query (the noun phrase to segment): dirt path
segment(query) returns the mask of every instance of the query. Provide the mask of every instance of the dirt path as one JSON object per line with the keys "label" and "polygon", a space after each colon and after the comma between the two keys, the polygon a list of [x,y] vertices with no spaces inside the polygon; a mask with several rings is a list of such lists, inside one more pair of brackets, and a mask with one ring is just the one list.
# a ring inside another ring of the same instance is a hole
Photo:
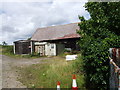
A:
{"label": "dirt path", "polygon": [[18,66],[16,67],[22,67],[20,68],[34,64],[42,63],[46,63],[41,61],[43,60],[50,59],[48,58],[44,58],[30,59],[17,59],[13,58],[3,55],[2,56],[2,88],[26,88],[26,86],[25,86],[20,82],[16,79],[20,76],[19,75],[17,72],[17,69],[14,67]]}
{"label": "dirt path", "polygon": [[[0,90],[2,89],[2,55],[0,55]],[[1,53],[1,52],[0,51],[0,53]]]}

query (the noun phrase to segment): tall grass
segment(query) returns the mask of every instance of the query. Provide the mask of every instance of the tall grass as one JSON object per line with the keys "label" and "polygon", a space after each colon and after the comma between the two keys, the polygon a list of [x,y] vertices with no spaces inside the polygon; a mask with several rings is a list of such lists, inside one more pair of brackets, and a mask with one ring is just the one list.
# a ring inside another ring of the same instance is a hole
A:
{"label": "tall grass", "polygon": [[9,55],[13,55],[14,54],[13,51],[13,46],[11,45],[2,46],[4,45],[0,46],[3,48],[1,48],[2,50],[2,54]]}
{"label": "tall grass", "polygon": [[83,73],[79,73],[75,72],[77,71],[75,66],[76,62],[77,61],[72,61],[68,62],[64,60],[66,59],[57,58],[59,59],[51,60],[47,60],[43,61],[46,63],[41,64],[33,65],[22,69],[20,73],[21,74],[21,78],[19,78],[19,80],[30,88],[31,88],[33,84],[34,84],[36,88],[56,88],[56,84],[58,80],[59,81],[61,82],[61,88],[71,88],[72,84],[72,75],[75,74],[76,74],[77,78],[78,86],[80,88],[84,88],[84,77]]}

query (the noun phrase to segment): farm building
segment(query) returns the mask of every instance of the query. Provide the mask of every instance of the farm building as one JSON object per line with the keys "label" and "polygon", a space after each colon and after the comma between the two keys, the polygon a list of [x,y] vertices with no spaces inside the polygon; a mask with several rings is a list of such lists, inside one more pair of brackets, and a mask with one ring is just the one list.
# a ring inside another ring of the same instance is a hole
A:
{"label": "farm building", "polygon": [[14,54],[29,54],[31,49],[29,46],[30,46],[30,41],[28,40],[18,40],[20,41],[15,41],[14,44]]}
{"label": "farm building", "polygon": [[[56,26],[53,26],[41,28],[38,28],[32,36],[30,42],[29,40],[29,44],[26,49],[28,51],[27,49],[29,49],[29,53],[27,54],[31,53],[36,52],[34,53],[39,53],[41,57],[42,56],[55,56],[59,54],[65,50],[71,50],[69,51],[79,50],[79,45],[76,44],[77,40],[79,40],[80,36],[81,35],[77,34],[76,30],[79,29],[78,23],[73,23],[69,24]],[[14,42],[14,51],[19,52],[17,51],[22,52],[17,49],[19,49],[16,44],[18,43]],[[27,40],[26,42],[28,42]],[[17,54],[16,52],[15,54]]]}

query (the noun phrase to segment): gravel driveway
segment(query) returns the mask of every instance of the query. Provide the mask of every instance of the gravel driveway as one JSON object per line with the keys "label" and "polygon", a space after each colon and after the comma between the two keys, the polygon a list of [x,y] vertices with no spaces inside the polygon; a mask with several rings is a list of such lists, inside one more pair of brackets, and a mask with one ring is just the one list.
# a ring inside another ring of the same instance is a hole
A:
{"label": "gravel driveway", "polygon": [[17,77],[19,77],[19,73],[18,75],[17,70],[15,67],[17,66],[18,67],[22,67],[20,68],[34,64],[42,63],[46,63],[41,61],[43,60],[50,59],[45,57],[44,58],[30,59],[20,59],[16,58],[18,59],[12,58],[4,55],[0,55],[2,56],[2,88],[28,88],[22,84],[22,83],[17,80]]}

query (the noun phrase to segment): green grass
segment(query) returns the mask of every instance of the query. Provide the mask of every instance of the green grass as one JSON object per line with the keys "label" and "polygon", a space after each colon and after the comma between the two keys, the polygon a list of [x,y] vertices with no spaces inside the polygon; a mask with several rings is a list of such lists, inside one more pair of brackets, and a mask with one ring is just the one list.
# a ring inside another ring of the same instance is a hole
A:
{"label": "green grass", "polygon": [[72,75],[75,74],[76,74],[77,78],[78,87],[80,88],[84,88],[84,77],[83,73],[76,73],[77,70],[76,69],[75,65],[77,61],[78,60],[74,61],[70,61],[68,62],[64,60],[66,59],[60,58],[58,56],[58,58],[51,60],[42,60],[45,62],[42,64],[38,64],[27,67],[20,69],[22,68],[19,68],[20,72],[19,72],[21,76],[21,78],[19,78],[20,81],[28,87],[31,88],[33,84],[34,86],[35,84],[35,88],[56,88],[56,84],[58,80],[59,81],[61,82],[61,88],[71,88],[72,84]]}
{"label": "green grass", "polygon": [[2,54],[2,45],[0,45],[0,54]]}
{"label": "green grass", "polygon": [[[82,69],[82,61],[79,57],[79,60],[72,61],[66,62],[64,58],[60,58],[62,57],[66,56],[64,54],[60,56],[53,58],[55,57],[51,57],[50,60],[42,60],[43,63],[41,64],[36,64],[26,67],[22,68],[18,67],[15,67],[19,69],[19,72],[20,78],[18,78],[19,80],[20,81],[29,88],[32,88],[34,84],[35,88],[56,88],[56,84],[58,80],[59,81],[61,82],[61,88],[71,88],[72,84],[72,75],[75,74],[76,74],[77,78],[78,87],[84,89],[85,89],[84,80],[84,74],[81,72],[80,72]],[[14,55],[13,52],[13,46],[0,46],[0,51],[2,51],[2,54],[15,58],[38,58],[38,56],[26,55]],[[77,68],[78,66],[81,67],[81,70],[78,71]]]}
{"label": "green grass", "polygon": [[26,55],[22,55],[14,54],[13,51],[13,46],[11,45],[5,45],[7,46],[0,45],[0,54],[6,55],[14,58],[39,58],[41,56],[37,55],[28,55],[30,54]]}
{"label": "green grass", "polygon": [[1,50],[2,54],[7,55],[13,55],[13,46],[11,45],[5,45],[7,46],[0,45],[0,52]]}

